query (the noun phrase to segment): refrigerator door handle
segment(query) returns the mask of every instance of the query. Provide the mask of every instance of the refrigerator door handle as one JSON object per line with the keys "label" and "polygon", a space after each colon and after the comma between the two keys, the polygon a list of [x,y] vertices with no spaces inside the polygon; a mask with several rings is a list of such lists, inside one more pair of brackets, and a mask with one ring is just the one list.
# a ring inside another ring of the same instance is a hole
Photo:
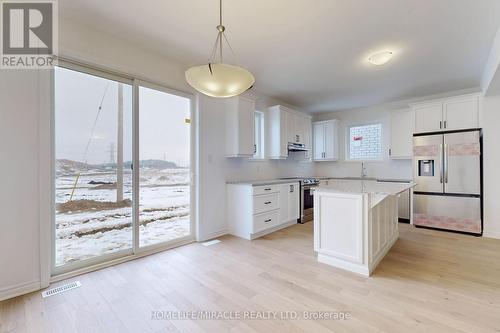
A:
{"label": "refrigerator door handle", "polygon": [[445,144],[444,147],[444,164],[443,162],[444,168],[444,183],[448,183],[448,144]]}
{"label": "refrigerator door handle", "polygon": [[[444,162],[442,162],[441,165],[439,172],[440,170],[440,183],[443,184],[444,165]],[[443,158],[443,144],[440,144],[440,154],[442,160]]]}

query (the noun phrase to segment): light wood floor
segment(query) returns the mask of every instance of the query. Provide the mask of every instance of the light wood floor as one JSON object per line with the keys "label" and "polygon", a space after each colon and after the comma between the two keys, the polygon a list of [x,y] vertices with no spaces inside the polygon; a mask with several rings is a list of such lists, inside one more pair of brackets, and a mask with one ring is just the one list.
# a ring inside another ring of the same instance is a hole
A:
{"label": "light wood floor", "polygon": [[[291,227],[252,242],[229,236],[221,238],[222,243],[207,247],[197,244],[193,244],[77,277],[84,284],[81,288],[42,300],[39,292],[0,303],[0,332],[231,332],[481,332],[500,332],[500,241],[412,228],[408,225],[400,225],[400,238],[370,279],[317,263],[312,247],[312,223]],[[150,320],[153,310],[167,311],[299,311],[347,311],[353,317],[348,320],[193,320]]]}

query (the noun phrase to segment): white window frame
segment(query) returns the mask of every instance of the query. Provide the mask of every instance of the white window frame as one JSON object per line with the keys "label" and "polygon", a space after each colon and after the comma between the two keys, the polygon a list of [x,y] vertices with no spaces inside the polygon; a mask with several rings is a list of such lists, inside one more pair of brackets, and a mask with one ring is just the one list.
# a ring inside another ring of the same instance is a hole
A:
{"label": "white window frame", "polygon": [[[381,121],[372,121],[374,122],[362,123],[356,123],[350,124],[346,126],[345,139],[345,160],[348,162],[380,162],[384,161],[384,123]],[[380,131],[380,154],[378,158],[356,159],[352,159],[350,153],[351,153],[350,144],[350,139],[351,141],[350,134],[351,128],[356,127],[370,126],[371,125],[380,125],[381,130]]]}
{"label": "white window frame", "polygon": [[[265,115],[263,111],[254,110],[254,122],[257,123],[257,116],[258,118],[258,126],[255,124],[254,129],[254,146],[256,150],[255,154],[249,159],[255,161],[260,161],[265,160]],[[257,135],[257,130],[259,132]]]}

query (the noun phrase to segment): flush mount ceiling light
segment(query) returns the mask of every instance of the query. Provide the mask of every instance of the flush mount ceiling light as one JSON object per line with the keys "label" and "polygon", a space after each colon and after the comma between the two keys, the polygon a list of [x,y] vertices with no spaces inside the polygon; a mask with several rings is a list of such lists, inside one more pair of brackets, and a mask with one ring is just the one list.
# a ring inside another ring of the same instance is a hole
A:
{"label": "flush mount ceiling light", "polygon": [[393,52],[391,51],[384,51],[373,54],[368,59],[368,60],[371,64],[379,66],[387,63],[391,60],[393,56]]}
{"label": "flush mount ceiling light", "polygon": [[239,66],[223,63],[223,43],[225,42],[231,51],[235,59],[235,55],[225,34],[225,27],[222,21],[222,0],[219,0],[219,25],[216,27],[218,32],[212,52],[209,59],[208,64],[189,68],[185,73],[186,80],[192,87],[201,93],[213,97],[218,97],[222,98],[236,96],[251,88],[255,81],[254,76],[247,70]]}

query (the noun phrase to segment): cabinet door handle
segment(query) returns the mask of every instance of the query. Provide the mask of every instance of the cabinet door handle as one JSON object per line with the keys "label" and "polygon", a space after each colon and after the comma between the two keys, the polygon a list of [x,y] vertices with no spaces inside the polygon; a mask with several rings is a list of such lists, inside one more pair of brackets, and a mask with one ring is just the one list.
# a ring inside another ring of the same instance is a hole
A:
{"label": "cabinet door handle", "polygon": [[392,150],[393,149],[389,148],[389,156],[393,155],[392,154]]}
{"label": "cabinet door handle", "polygon": [[270,191],[272,189],[270,188],[265,188],[264,191]]}
{"label": "cabinet door handle", "polygon": [[292,193],[294,192],[294,185],[290,185],[290,189],[289,192]]}
{"label": "cabinet door handle", "polygon": [[272,219],[267,219],[263,221],[266,223],[268,223],[272,221]]}
{"label": "cabinet door handle", "polygon": [[447,129],[447,122],[446,119],[443,123],[444,128]]}
{"label": "cabinet door handle", "polygon": [[267,204],[265,205],[270,204],[273,202],[270,201],[268,201],[263,204]]}
{"label": "cabinet door handle", "polygon": [[440,121],[440,129],[444,128],[443,127],[443,123],[444,122]]}

